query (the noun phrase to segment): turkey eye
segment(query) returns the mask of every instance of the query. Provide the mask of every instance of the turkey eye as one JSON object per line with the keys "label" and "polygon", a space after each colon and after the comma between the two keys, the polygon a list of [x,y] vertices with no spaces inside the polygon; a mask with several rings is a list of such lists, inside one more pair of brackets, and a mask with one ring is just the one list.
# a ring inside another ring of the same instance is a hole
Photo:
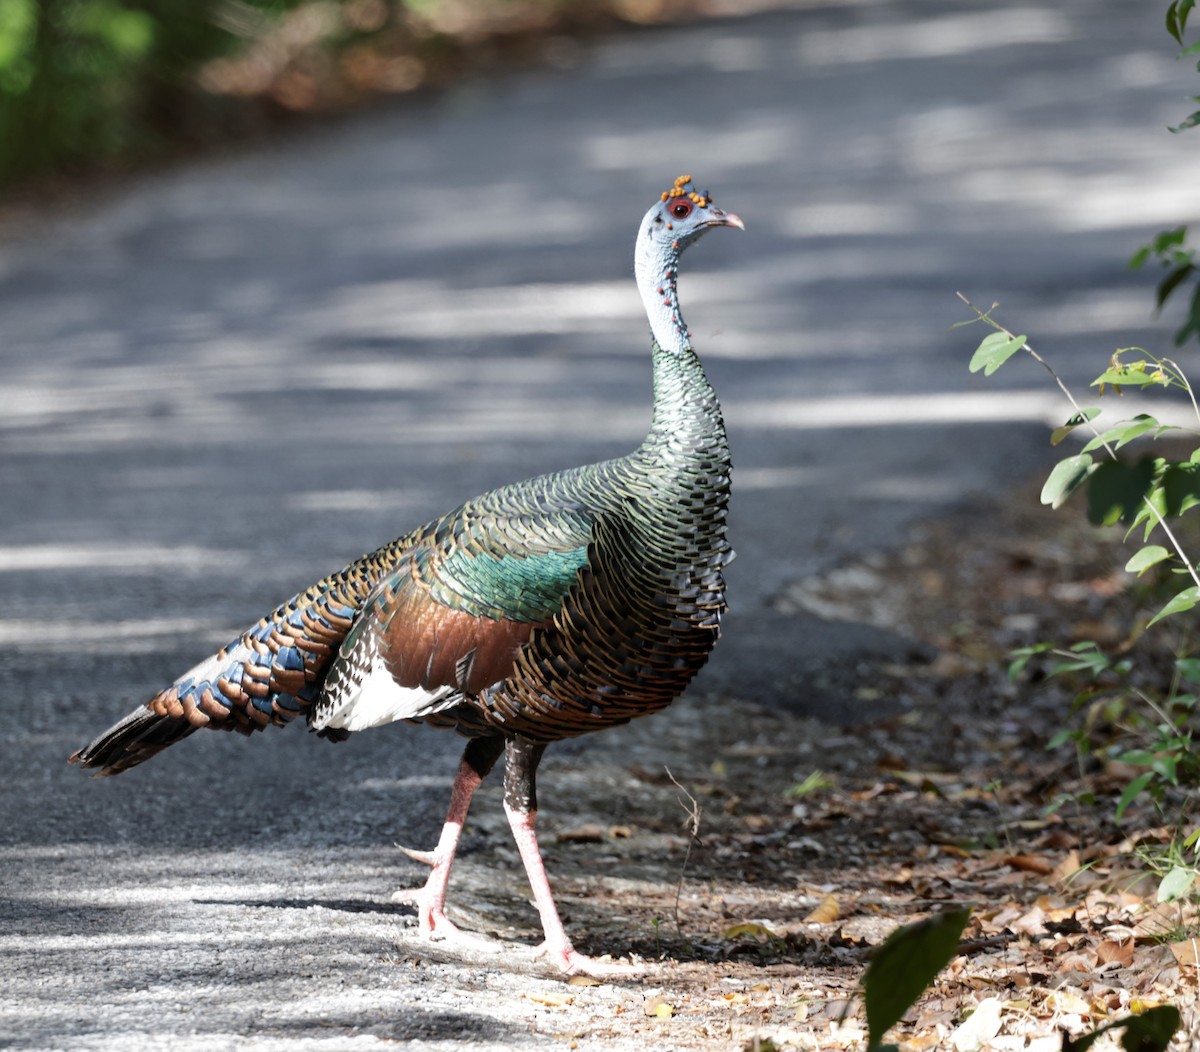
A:
{"label": "turkey eye", "polygon": [[677,219],[683,219],[689,216],[694,208],[691,201],[681,199],[675,201],[670,207],[670,212],[673,217]]}

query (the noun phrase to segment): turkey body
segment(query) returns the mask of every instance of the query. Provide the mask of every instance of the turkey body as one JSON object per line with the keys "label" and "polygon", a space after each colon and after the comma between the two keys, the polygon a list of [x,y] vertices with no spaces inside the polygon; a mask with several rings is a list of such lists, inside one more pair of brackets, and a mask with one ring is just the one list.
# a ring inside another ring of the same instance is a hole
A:
{"label": "turkey body", "polygon": [[724,526],[729,496],[730,458],[719,404],[687,337],[675,295],[675,270],[682,248],[713,226],[742,226],[680,179],[643,220],[634,263],[651,324],[654,403],[652,426],[641,446],[625,457],[537,477],[490,491],[364,557],[290,599],[70,758],[105,775],[120,773],[203,727],[249,733],[303,716],[313,730],[332,739],[401,719],[452,728],[470,739],[459,770],[441,843],[434,853],[414,853],[434,868],[417,900],[421,928],[429,935],[459,936],[443,913],[448,872],[472,792],[506,750],[505,802],[546,930],[546,949],[565,970],[598,971],[570,946],[556,915],[533,832],[536,803],[535,770],[547,743],[622,723],[663,708],[683,691],[713,649],[725,603],[722,570],[731,555]]}

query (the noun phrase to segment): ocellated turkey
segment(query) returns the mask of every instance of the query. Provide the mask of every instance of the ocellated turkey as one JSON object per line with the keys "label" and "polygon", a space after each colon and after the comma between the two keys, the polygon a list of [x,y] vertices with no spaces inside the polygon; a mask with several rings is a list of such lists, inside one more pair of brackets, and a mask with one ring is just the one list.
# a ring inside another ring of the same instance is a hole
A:
{"label": "ocellated turkey", "polygon": [[431,937],[462,938],[444,914],[450,870],[472,793],[505,752],[504,804],[546,934],[542,949],[565,971],[604,971],[603,964],[575,952],[559,919],[536,840],[536,769],[548,743],[623,723],[664,707],[683,691],[714,647],[725,602],[722,570],[731,557],[725,525],[731,462],[718,401],[690,342],[677,297],[677,267],[683,251],[711,228],[744,226],[683,175],[656,201],[642,220],[635,247],[635,275],[652,330],[653,420],[644,442],[628,456],[542,476],[493,490],[363,557],[287,601],[72,756],[70,761],[108,776],[124,771],[203,727],[249,733],[302,716],[316,733],[332,739],[401,719],[454,729],[469,739],[457,772],[443,832],[433,852],[410,852],[432,866],[428,881],[416,894],[420,931]]}

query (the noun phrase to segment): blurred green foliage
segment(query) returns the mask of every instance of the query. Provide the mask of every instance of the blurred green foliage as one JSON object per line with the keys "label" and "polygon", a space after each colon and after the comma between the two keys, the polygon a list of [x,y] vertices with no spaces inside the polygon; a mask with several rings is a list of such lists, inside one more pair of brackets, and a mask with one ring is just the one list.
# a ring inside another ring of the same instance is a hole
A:
{"label": "blurred green foliage", "polygon": [[219,9],[228,5],[208,0],[0,0],[0,185],[124,154],[153,152],[159,138],[174,125],[188,125],[200,100],[190,86],[198,65],[235,47],[238,39],[220,24]]}
{"label": "blurred green foliage", "polygon": [[530,39],[614,19],[651,20],[691,0],[0,0],[0,190],[53,174],[141,160],[191,145],[225,141],[291,113],[338,110],[376,96],[449,81],[467,65],[506,53],[504,48]]}
{"label": "blurred green foliage", "polygon": [[[1180,226],[1173,229],[1160,231],[1151,242],[1140,247],[1130,260],[1131,268],[1141,268],[1151,257],[1160,264],[1164,274],[1158,286],[1157,305],[1159,309],[1178,291],[1191,287],[1186,319],[1175,334],[1175,343],[1180,346],[1192,338],[1200,342],[1200,248],[1187,244],[1188,226]],[[1194,60],[1200,55],[1200,41],[1188,44],[1185,36],[1189,18],[1196,9],[1196,0],[1171,0],[1166,12],[1166,30],[1180,48],[1179,57]],[[1168,130],[1174,134],[1200,127],[1200,110],[1196,110]],[[1189,97],[1193,103],[1200,102],[1200,95]],[[1200,60],[1195,69],[1200,73]]]}

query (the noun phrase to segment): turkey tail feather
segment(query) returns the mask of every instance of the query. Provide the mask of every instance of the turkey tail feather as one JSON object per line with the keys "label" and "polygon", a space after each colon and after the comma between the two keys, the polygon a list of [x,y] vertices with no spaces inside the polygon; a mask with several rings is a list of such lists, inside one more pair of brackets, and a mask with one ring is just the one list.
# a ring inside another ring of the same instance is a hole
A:
{"label": "turkey tail feather", "polygon": [[87,768],[98,768],[96,777],[111,776],[142,763],[160,751],[194,732],[198,728],[185,718],[160,715],[147,708],[139,708],[101,734],[89,744],[72,755],[68,762]]}

